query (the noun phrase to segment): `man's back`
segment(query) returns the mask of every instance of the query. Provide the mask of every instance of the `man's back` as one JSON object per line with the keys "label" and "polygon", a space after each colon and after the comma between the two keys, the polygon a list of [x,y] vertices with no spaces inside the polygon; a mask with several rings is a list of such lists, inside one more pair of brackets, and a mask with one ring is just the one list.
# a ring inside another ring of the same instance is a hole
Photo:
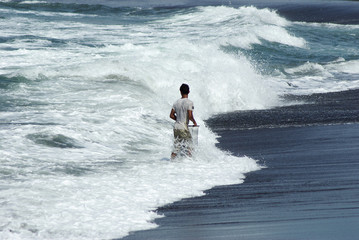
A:
{"label": "man's back", "polygon": [[189,121],[188,110],[192,111],[193,109],[193,102],[187,98],[183,98],[179,99],[174,103],[173,108],[175,110],[176,114],[176,118],[175,129],[187,129],[187,126]]}

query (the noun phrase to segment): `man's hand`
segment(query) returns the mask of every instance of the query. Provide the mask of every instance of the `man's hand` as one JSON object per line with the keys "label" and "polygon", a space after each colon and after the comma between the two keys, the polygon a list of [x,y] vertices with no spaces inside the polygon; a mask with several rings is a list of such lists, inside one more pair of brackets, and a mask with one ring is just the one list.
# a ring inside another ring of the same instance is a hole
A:
{"label": "man's hand", "polygon": [[170,114],[170,118],[176,121],[176,118],[175,111],[176,110],[172,109]]}

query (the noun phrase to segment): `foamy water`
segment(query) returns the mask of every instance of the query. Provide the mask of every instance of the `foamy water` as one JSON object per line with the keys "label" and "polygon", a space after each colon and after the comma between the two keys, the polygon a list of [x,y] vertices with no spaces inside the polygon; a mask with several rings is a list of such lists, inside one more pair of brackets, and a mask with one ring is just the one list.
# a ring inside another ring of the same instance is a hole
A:
{"label": "foamy water", "polygon": [[[204,120],[216,113],[229,111],[267,108],[281,104],[280,94],[290,91],[285,74],[294,75],[292,84],[304,84],[299,88],[309,93],[332,74],[356,71],[357,61],[338,61],[327,64],[305,63],[299,66],[287,67],[282,75],[268,76],[259,71],[255,61],[241,52],[227,51],[226,46],[247,50],[267,42],[297,49],[308,49],[306,39],[291,32],[292,23],[279,16],[275,11],[250,7],[204,7],[167,11],[149,10],[143,13],[140,8],[120,11],[108,18],[102,11],[86,13],[67,12],[68,6],[62,6],[65,10],[51,7],[47,10],[4,5],[0,6],[2,37],[0,44],[1,103],[0,134],[1,185],[0,190],[0,239],[106,239],[124,237],[131,231],[156,227],[151,221],[161,216],[155,213],[156,208],[183,198],[203,195],[203,191],[217,185],[242,183],[245,173],[261,169],[255,159],[233,156],[216,148],[216,136],[206,127]],[[184,81],[192,87],[190,97],[195,103],[194,115],[200,125],[199,144],[193,158],[169,161],[172,145],[172,121],[168,118],[172,103],[180,97],[178,88]],[[318,71],[318,85],[307,87],[306,71]],[[21,5],[43,5],[43,1],[36,2],[24,1]],[[324,88],[329,89],[331,82]]]}

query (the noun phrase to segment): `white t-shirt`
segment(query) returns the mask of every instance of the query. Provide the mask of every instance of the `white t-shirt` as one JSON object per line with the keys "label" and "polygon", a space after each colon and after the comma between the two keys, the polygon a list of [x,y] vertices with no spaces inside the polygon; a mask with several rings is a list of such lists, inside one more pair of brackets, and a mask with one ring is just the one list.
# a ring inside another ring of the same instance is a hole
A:
{"label": "white t-shirt", "polygon": [[189,121],[188,110],[194,111],[192,110],[194,109],[193,102],[187,98],[180,98],[182,99],[178,99],[173,105],[173,109],[175,110],[176,114],[176,122],[174,126],[175,129],[184,129],[188,130],[188,123]]}

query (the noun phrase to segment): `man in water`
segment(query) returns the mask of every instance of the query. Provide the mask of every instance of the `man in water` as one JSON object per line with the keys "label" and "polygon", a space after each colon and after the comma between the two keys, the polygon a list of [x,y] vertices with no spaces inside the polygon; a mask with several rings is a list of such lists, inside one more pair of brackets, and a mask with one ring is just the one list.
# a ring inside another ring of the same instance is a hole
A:
{"label": "man in water", "polygon": [[188,99],[189,92],[190,92],[188,84],[181,84],[180,90],[182,98],[178,99],[173,105],[170,115],[170,118],[176,121],[174,125],[174,150],[172,153],[171,158],[174,159],[180,151],[185,151],[185,154],[191,155],[191,151],[192,138],[190,133],[188,127],[189,120],[193,122],[194,126],[198,126],[194,118],[193,113],[194,106],[192,101]]}

